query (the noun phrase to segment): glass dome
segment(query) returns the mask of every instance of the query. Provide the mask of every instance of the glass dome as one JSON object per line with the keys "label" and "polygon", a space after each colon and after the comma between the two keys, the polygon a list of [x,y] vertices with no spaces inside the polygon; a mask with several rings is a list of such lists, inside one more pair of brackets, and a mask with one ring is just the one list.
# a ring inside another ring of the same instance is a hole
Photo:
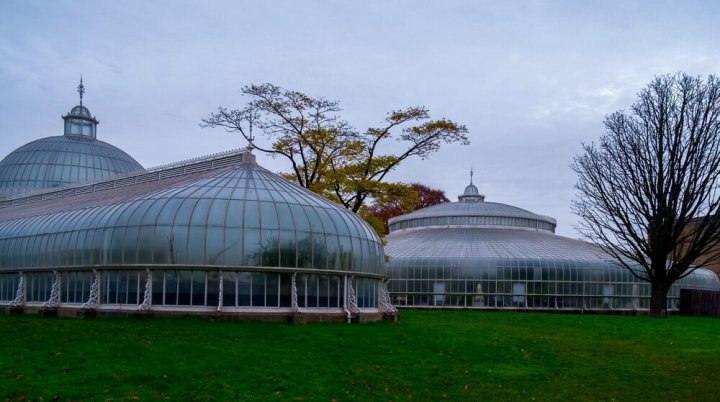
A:
{"label": "glass dome", "polygon": [[464,194],[459,197],[461,201],[440,204],[418,210],[408,214],[392,218],[388,222],[391,233],[406,230],[431,227],[499,227],[522,228],[530,230],[540,230],[554,233],[556,225],[555,219],[533,213],[523,209],[506,204],[484,201],[484,196],[472,198]]}
{"label": "glass dome", "polygon": [[144,170],[142,166],[125,152],[105,142],[77,136],[56,136],[41,139],[25,144],[5,157],[0,163],[0,196],[9,197],[33,191],[62,187],[78,183],[95,182],[119,175]]}
{"label": "glass dome", "polygon": [[82,105],[82,97],[85,91],[81,78],[78,90],[80,97],[80,104],[72,108],[69,114],[62,116],[64,123],[64,135],[44,138],[26,144],[11,153],[0,162],[0,198],[12,197],[35,191],[58,188],[74,184],[94,182],[125,174],[143,171],[143,167],[125,152],[109,144],[96,139],[98,121],[91,114],[88,108]]}
{"label": "glass dome", "polygon": [[480,195],[478,188],[475,185],[471,184],[470,183],[465,189],[463,196],[476,196]]}
{"label": "glass dome", "polygon": [[69,115],[75,117],[83,117],[92,118],[92,116],[88,108],[79,104],[71,109],[71,111]]}

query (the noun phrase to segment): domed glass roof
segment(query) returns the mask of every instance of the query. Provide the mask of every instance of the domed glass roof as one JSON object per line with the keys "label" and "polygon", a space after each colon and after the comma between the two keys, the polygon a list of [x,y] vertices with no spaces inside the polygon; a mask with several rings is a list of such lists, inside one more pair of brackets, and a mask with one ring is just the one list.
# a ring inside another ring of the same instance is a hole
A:
{"label": "domed glass roof", "polygon": [[83,117],[92,118],[92,116],[88,108],[79,104],[71,109],[70,115],[76,117]]}
{"label": "domed glass roof", "polygon": [[77,183],[84,183],[98,181],[119,175],[143,170],[142,166],[125,152],[105,142],[77,136],[55,136],[37,140],[22,146],[0,161],[0,196],[7,197],[33,191],[61,187]]}
{"label": "domed glass roof", "polygon": [[26,144],[11,153],[0,162],[0,198],[11,197],[34,191],[57,188],[79,183],[86,183],[99,181],[120,175],[144,170],[142,166],[125,152],[109,144],[96,139],[98,121],[82,103],[85,88],[81,78],[78,90],[80,97],[80,104],[72,108],[69,114],[62,117],[64,121],[64,136],[47,137]]}
{"label": "domed glass roof", "polygon": [[520,208],[500,203],[485,202],[485,196],[480,194],[477,188],[471,181],[457,202],[443,203],[418,210],[408,214],[392,218],[388,222],[391,233],[402,230],[445,227],[505,228],[539,230],[554,233],[556,222],[553,218],[536,214]]}
{"label": "domed glass roof", "polygon": [[454,258],[470,257],[491,259],[508,258],[581,259],[591,261],[605,261],[609,258],[598,248],[588,243],[552,234],[548,232],[491,228],[434,228],[429,230],[400,232],[389,236],[386,252],[394,258],[404,257],[409,258],[415,257]]}
{"label": "domed glass roof", "polygon": [[[154,172],[139,175],[136,181],[131,175],[121,181],[135,180],[137,184],[32,204],[14,206],[0,210],[0,241],[1,265],[38,266],[153,264],[184,264],[241,267],[248,266],[319,269],[384,274],[384,254],[381,241],[370,227],[353,213],[252,163],[248,162],[226,168],[202,171],[175,178],[146,181]],[[47,243],[32,242],[31,249],[11,245],[12,239],[19,240],[36,233],[42,233],[58,240],[52,240],[53,250],[42,249]]]}
{"label": "domed glass roof", "polygon": [[475,185],[471,184],[466,187],[463,195],[465,196],[480,195],[478,188]]}

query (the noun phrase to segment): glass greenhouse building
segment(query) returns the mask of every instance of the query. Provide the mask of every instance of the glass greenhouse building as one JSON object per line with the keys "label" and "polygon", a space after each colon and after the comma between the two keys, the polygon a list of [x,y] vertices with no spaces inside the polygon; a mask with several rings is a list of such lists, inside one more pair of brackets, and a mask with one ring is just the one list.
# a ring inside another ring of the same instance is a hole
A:
{"label": "glass greenhouse building", "polygon": [[[556,220],[509,205],[487,202],[471,182],[457,202],[436,205],[390,219],[386,248],[371,227],[353,213],[260,167],[250,149],[232,151],[146,170],[124,151],[97,139],[97,121],[82,103],[84,87],[80,82],[80,104],[64,117],[64,135],[37,140],[18,148],[0,162],[0,309],[68,315],[103,314],[194,314],[275,320],[374,320],[398,317],[394,305],[417,308],[519,309],[582,311],[591,310],[635,311],[648,309],[650,288],[591,244],[555,235]],[[719,290],[720,282],[713,272],[700,268],[671,287],[668,310],[678,309],[679,288]]]}
{"label": "glass greenhouse building", "polygon": [[[73,140],[85,146],[96,141],[94,125],[77,125],[84,138],[69,138],[66,118],[66,138],[41,140],[42,148],[23,146],[2,162],[0,189],[6,191],[5,199],[0,200],[0,304],[10,309],[71,314],[166,313],[223,315],[275,320],[375,320],[396,314],[387,294],[383,245],[371,227],[353,213],[260,167],[249,150],[239,150],[146,170],[121,151],[102,153],[68,144]],[[43,177],[38,172],[59,172],[73,184]],[[6,196],[18,187],[37,189],[30,194]],[[67,173],[85,169],[86,175]],[[87,120],[86,107],[79,112]]]}
{"label": "glass greenhouse building", "polygon": [[[649,310],[649,284],[636,278],[631,272],[613,261],[598,248],[588,243],[555,235],[556,220],[509,205],[486,201],[472,181],[457,202],[440,204],[390,219],[390,232],[385,249],[389,257],[388,271],[391,300],[397,306],[425,308],[522,309],[541,310],[595,311],[605,310],[628,311]],[[698,267],[693,273],[674,284],[669,293],[668,310],[678,310],[679,288],[720,290],[720,281],[712,271]]]}

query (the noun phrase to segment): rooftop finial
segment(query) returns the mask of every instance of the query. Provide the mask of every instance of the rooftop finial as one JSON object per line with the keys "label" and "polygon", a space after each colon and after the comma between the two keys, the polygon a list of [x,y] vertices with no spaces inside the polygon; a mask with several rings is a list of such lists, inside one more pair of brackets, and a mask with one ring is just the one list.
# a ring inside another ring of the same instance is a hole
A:
{"label": "rooftop finial", "polygon": [[82,106],[83,96],[85,92],[85,88],[83,82],[82,76],[81,74],[80,82],[79,86],[77,88],[80,98],[80,106]]}
{"label": "rooftop finial", "polygon": [[473,183],[474,170],[471,167],[470,172],[470,183],[465,189],[464,193],[458,197],[460,202],[483,202],[485,197],[479,193],[478,189]]}
{"label": "rooftop finial", "polygon": [[251,153],[255,146],[253,143],[254,137],[252,132],[253,128],[254,116],[251,112],[248,117],[249,129],[247,138],[246,138],[248,142],[248,146],[245,148]]}

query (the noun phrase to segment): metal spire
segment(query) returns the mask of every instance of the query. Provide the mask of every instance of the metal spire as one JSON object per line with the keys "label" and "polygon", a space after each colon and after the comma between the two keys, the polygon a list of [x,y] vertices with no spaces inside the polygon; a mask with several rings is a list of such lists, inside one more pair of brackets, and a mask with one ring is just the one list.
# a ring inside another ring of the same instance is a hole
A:
{"label": "metal spire", "polygon": [[473,182],[473,170],[471,167],[470,173],[470,177],[471,179],[470,183],[472,186]]}
{"label": "metal spire", "polygon": [[254,138],[252,131],[253,129],[254,116],[252,114],[248,117],[249,127],[249,134],[247,137],[248,145],[246,148],[248,152],[252,152],[253,149],[255,149],[255,145],[253,144]]}
{"label": "metal spire", "polygon": [[85,88],[83,84],[83,82],[82,75],[81,75],[79,87],[78,85],[77,90],[80,97],[80,106],[82,106],[83,96],[85,92]]}

